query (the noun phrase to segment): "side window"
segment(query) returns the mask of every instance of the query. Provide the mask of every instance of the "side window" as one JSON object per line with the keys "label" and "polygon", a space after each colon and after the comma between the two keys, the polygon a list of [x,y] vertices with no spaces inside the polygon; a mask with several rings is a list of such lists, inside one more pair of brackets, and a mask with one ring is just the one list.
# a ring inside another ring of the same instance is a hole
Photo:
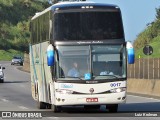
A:
{"label": "side window", "polygon": [[36,43],[37,35],[36,28],[37,30],[36,25],[37,27],[36,20],[33,20],[32,25],[31,23],[32,27],[32,43],[31,41],[32,44]]}

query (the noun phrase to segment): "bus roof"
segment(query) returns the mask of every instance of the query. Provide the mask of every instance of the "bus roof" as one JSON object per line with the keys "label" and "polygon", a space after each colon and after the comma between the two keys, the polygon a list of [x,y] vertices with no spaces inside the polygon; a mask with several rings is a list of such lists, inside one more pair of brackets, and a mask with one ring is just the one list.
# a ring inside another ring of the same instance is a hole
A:
{"label": "bus roof", "polygon": [[83,7],[84,6],[93,6],[93,8],[97,8],[97,9],[99,8],[104,9],[102,8],[109,9],[118,9],[120,8],[116,5],[110,4],[101,3],[97,3],[89,1],[85,1],[83,2],[60,2],[53,5],[41,12],[36,13],[35,16],[33,16],[31,20],[32,20],[45,13],[51,10],[53,10],[53,11],[57,9],[58,8],[59,10],[72,9],[79,9]]}

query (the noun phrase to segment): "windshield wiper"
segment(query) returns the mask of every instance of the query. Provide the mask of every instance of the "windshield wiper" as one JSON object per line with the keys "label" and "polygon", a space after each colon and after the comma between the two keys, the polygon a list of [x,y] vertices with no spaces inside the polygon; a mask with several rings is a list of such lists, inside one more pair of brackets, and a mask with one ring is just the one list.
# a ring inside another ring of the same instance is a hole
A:
{"label": "windshield wiper", "polygon": [[121,78],[116,75],[112,75],[106,74],[108,75],[99,75],[94,77],[94,79],[98,77],[107,76],[115,77],[116,78]]}
{"label": "windshield wiper", "polygon": [[72,77],[68,76],[65,78],[78,78],[80,80],[84,80],[82,78],[78,77]]}

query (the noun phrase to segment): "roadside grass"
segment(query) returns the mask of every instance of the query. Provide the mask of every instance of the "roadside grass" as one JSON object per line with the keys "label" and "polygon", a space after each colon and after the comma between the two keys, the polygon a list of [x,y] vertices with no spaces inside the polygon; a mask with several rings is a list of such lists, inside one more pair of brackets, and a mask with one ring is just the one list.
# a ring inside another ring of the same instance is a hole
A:
{"label": "roadside grass", "polygon": [[15,55],[21,55],[23,58],[23,52],[22,52],[15,50],[11,49],[7,50],[1,50],[0,48],[0,61],[10,61],[13,57]]}

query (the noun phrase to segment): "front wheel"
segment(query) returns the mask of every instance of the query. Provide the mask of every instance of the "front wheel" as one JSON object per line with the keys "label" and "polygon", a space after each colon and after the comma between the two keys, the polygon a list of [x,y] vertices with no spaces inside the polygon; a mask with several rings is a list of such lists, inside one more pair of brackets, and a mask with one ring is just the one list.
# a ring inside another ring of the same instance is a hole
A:
{"label": "front wheel", "polygon": [[111,113],[116,113],[118,110],[118,104],[112,104],[110,105],[106,105],[106,107],[109,111]]}
{"label": "front wheel", "polygon": [[4,79],[2,79],[1,78],[0,83],[4,83]]}

